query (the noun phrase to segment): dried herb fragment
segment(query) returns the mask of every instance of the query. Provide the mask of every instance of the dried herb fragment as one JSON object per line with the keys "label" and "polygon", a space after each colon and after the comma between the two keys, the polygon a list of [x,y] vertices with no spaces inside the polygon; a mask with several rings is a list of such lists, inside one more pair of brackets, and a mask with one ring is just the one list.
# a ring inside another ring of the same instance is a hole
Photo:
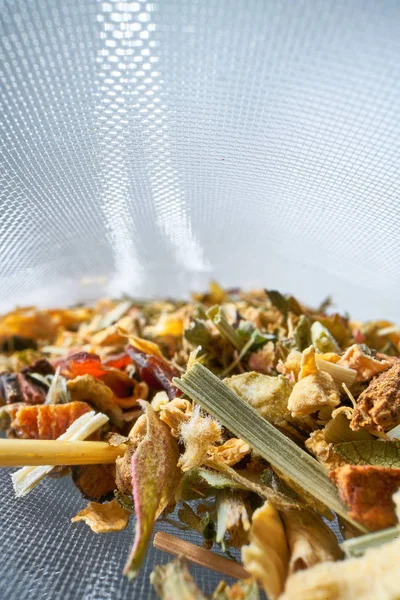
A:
{"label": "dried herb fragment", "polygon": [[334,451],[338,454],[348,463],[356,465],[370,465],[384,467],[388,467],[394,469],[400,469],[400,441],[392,440],[394,441],[375,440],[359,440],[335,444]]}

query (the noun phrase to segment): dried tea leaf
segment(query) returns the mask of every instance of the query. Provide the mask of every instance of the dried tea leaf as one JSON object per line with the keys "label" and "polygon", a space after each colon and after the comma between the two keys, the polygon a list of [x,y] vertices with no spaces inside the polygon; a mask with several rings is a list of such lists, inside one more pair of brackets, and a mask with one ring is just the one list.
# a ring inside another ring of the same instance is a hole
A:
{"label": "dried tea leaf", "polygon": [[126,528],[129,520],[130,513],[120,506],[116,499],[104,504],[100,504],[95,502],[90,502],[86,508],[78,512],[76,516],[71,519],[72,522],[84,521],[91,529],[95,533],[99,534],[103,533],[118,532]]}
{"label": "dried tea leaf", "polygon": [[190,323],[188,328],[184,332],[184,337],[194,346],[201,346],[204,350],[210,344],[212,337],[210,332],[206,324],[201,321],[196,319],[192,319]]}
{"label": "dried tea leaf", "polygon": [[395,440],[391,441],[373,439],[371,440],[362,440],[339,443],[334,446],[334,451],[342,457],[348,463],[356,465],[370,465],[400,469],[400,441]]}
{"label": "dried tea leaf", "polygon": [[271,502],[267,501],[263,506],[254,512],[249,536],[250,544],[242,548],[242,559],[245,567],[261,584],[267,596],[272,600],[276,600],[283,591],[289,564],[289,554],[284,527],[277,511]]}
{"label": "dried tea leaf", "polygon": [[181,475],[177,464],[179,457],[179,449],[176,441],[172,436],[167,426],[158,417],[151,405],[147,402],[138,400],[145,412],[147,420],[147,429],[146,436],[139,443],[131,459],[132,467],[132,480],[135,511],[137,517],[134,544],[124,570],[125,574],[132,578],[136,576],[144,557],[152,532],[155,520],[172,500]]}
{"label": "dried tea leaf", "polygon": [[289,309],[288,302],[286,298],[278,291],[274,290],[265,290],[272,305],[285,317],[286,317]]}
{"label": "dried tea leaf", "polygon": [[122,428],[124,424],[122,409],[114,403],[114,393],[106,384],[90,375],[86,374],[77,377],[67,383],[67,387],[73,401],[85,401],[91,404],[98,410],[107,415],[112,423]]}
{"label": "dried tea leaf", "polygon": [[[269,500],[280,510],[284,510],[292,508],[301,508],[302,502],[294,499],[276,490],[269,486],[262,484],[261,475],[252,477],[251,473],[245,470],[237,471],[227,465],[210,460],[205,462],[205,466],[213,469],[224,475],[227,479],[231,481],[230,487],[234,488],[236,483],[243,489],[253,492],[262,498]],[[205,479],[208,476],[202,475]]]}
{"label": "dried tea leaf", "polygon": [[136,349],[145,354],[157,357],[165,360],[158,345],[155,343],[145,339],[135,336],[129,335],[129,342],[132,347]]}

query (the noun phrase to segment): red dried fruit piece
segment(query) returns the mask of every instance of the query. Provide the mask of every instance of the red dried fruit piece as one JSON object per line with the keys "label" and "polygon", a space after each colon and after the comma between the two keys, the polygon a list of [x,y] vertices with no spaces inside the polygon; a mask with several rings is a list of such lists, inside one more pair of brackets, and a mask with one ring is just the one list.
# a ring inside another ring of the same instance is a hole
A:
{"label": "red dried fruit piece", "polygon": [[165,390],[170,400],[179,396],[183,393],[171,383],[173,378],[179,376],[179,373],[166,361],[159,357],[145,353],[135,348],[131,345],[127,345],[127,352],[135,364],[138,370],[140,378],[148,384],[151,388],[158,390]]}
{"label": "red dried fruit piece", "polygon": [[46,395],[45,387],[38,382],[34,382],[29,377],[22,373],[5,372],[0,374],[0,403],[13,404],[11,403],[21,402],[33,405],[43,403]]}
{"label": "red dried fruit piece", "polygon": [[123,369],[132,364],[132,361],[128,354],[124,352],[118,355],[111,355],[105,358],[103,362],[103,366],[122,370]]}
{"label": "red dried fruit piece", "polygon": [[105,373],[105,370],[98,355],[85,352],[79,352],[70,356],[66,359],[67,367],[72,377],[76,377],[80,375],[90,375],[94,377],[99,377]]}
{"label": "red dried fruit piece", "polygon": [[65,432],[72,423],[78,418],[92,409],[86,402],[71,402],[66,404],[50,405],[22,406],[17,412],[11,424],[12,428],[18,437],[24,439],[45,439],[52,440],[56,439]]}

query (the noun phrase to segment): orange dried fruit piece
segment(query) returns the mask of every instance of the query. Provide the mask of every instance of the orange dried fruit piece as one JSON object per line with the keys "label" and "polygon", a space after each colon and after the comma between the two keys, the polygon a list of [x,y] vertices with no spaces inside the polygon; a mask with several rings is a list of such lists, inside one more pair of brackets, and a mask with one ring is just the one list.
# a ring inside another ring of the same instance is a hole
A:
{"label": "orange dried fruit piece", "polygon": [[41,439],[54,440],[64,433],[73,422],[81,416],[91,410],[90,406],[84,402],[70,402],[64,404],[48,405],[22,406],[17,412],[11,424],[11,427],[19,438],[28,439]]}
{"label": "orange dried fruit piece", "polygon": [[396,469],[366,465],[345,465],[330,471],[329,476],[337,487],[342,501],[348,506],[350,517],[372,530],[378,530],[390,527],[396,524],[397,520],[394,503],[392,497],[400,485],[400,469]]}

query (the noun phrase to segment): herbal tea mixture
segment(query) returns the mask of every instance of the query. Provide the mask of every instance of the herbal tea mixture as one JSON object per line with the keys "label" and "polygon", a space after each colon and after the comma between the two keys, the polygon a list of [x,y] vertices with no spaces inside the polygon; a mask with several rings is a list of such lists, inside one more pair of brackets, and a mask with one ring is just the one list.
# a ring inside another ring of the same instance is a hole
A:
{"label": "herbal tea mixture", "polygon": [[[176,525],[177,538],[169,536],[179,558],[155,569],[150,579],[160,599],[206,599],[191,577],[184,556],[230,575],[232,567],[241,579],[231,587],[221,582],[212,597],[216,600],[233,598],[258,599],[260,585],[271,600],[398,598],[397,568],[400,471],[400,329],[388,321],[357,322],[332,311],[329,299],[317,309],[309,309],[293,297],[274,291],[223,290],[213,282],[207,294],[194,294],[191,301],[100,300],[96,305],[50,310],[23,307],[0,317],[0,422],[9,439],[1,441],[1,466],[22,466],[11,475],[16,497],[32,493],[44,477],[70,476],[89,505],[71,518],[73,523],[83,521],[94,533],[119,532],[132,522],[133,544],[123,573],[134,578],[144,558],[156,518]],[[199,548],[180,539],[187,528],[198,532]],[[337,519],[345,540],[340,544],[325,521]],[[242,566],[232,561],[231,548],[241,549]],[[214,547],[227,554],[225,559],[210,552]]]}

